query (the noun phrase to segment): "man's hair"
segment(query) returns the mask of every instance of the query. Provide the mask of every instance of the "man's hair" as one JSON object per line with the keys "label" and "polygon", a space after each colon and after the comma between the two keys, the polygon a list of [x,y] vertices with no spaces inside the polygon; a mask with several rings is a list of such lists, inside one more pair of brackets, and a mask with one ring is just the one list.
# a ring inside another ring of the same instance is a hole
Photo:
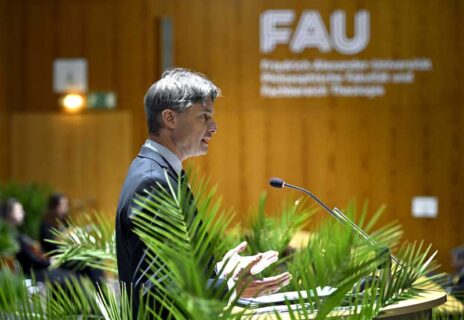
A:
{"label": "man's hair", "polygon": [[198,103],[205,104],[209,97],[213,102],[216,97],[220,95],[220,89],[203,75],[186,69],[178,68],[164,72],[160,80],[154,83],[147,92],[144,99],[144,108],[146,116],[149,133],[158,135],[160,129],[163,125],[161,113],[166,109],[170,109],[179,112],[183,112],[192,105]]}

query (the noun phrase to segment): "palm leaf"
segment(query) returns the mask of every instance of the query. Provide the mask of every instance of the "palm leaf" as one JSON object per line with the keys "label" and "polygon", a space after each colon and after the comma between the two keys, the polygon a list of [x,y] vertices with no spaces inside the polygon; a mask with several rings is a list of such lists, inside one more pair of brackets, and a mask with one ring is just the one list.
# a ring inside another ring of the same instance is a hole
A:
{"label": "palm leaf", "polygon": [[14,256],[19,249],[19,246],[10,227],[1,219],[0,220],[0,258]]}
{"label": "palm leaf", "polygon": [[[289,263],[289,270],[294,275],[290,290],[306,290],[312,293],[311,297],[300,301],[300,312],[289,308],[290,317],[309,318],[307,313],[302,313],[302,309],[309,309],[313,313],[317,313],[316,318],[322,319],[334,311],[342,312],[346,316],[356,319],[370,319],[377,316],[380,312],[381,308],[400,300],[410,298],[418,295],[426,289],[418,279],[425,279],[431,281],[424,276],[437,268],[433,261],[435,253],[430,254],[431,246],[424,248],[423,243],[403,244],[396,253],[400,263],[392,266],[391,272],[384,267],[381,272],[377,268],[389,260],[390,249],[386,250],[386,244],[397,244],[402,231],[397,224],[392,224],[372,232],[379,241],[378,246],[373,246],[361,238],[352,234],[351,229],[341,225],[335,220],[326,220],[311,236],[307,246],[296,253],[294,260]],[[328,297],[317,297],[316,286],[337,286],[337,290]],[[350,217],[356,217],[355,207],[351,206],[348,212]],[[362,279],[371,279],[370,283],[365,283],[362,291],[360,284]],[[360,217],[361,225],[365,220],[365,206]],[[374,224],[367,224],[366,228],[372,229]]]}
{"label": "palm leaf", "polygon": [[51,268],[56,268],[65,263],[71,261],[77,263],[77,268],[81,268],[86,266],[107,271],[116,274],[117,272],[114,231],[114,225],[102,214],[93,213],[95,214],[83,214],[73,219],[69,219],[66,224],[67,226],[64,230],[52,229],[52,232],[55,236],[55,240],[49,239],[47,241],[55,244],[59,247],[49,254],[54,257]]}
{"label": "palm leaf", "polygon": [[0,314],[2,318],[27,319],[74,319],[81,316],[85,318],[98,318],[99,314],[92,299],[94,288],[90,281],[85,279],[71,279],[62,284],[61,286],[47,282],[43,283],[37,283],[33,279],[27,281],[21,273],[15,273],[5,268],[0,271],[1,290],[0,291]]}
{"label": "palm leaf", "polygon": [[[151,290],[149,294],[157,303],[167,309],[175,319],[199,319],[226,318],[232,314],[232,308],[227,306],[231,291],[226,291],[225,282],[222,290],[213,290],[213,286],[208,286],[208,279],[219,283],[219,276],[214,274],[213,263],[208,268],[208,262],[221,244],[221,240],[231,217],[219,212],[220,200],[214,200],[214,190],[207,192],[204,179],[196,182],[195,178],[192,183],[197,186],[195,199],[190,194],[188,183],[184,182],[177,184],[166,176],[168,183],[167,187],[159,186],[144,191],[143,195],[137,196],[135,202],[141,209],[136,211],[133,219],[136,227],[135,232],[147,247],[147,258],[152,262],[152,272],[158,276],[150,280],[156,290]],[[148,306],[151,313],[156,314],[158,311]]]}
{"label": "palm leaf", "polygon": [[267,199],[267,194],[263,192],[260,196],[256,212],[250,212],[249,230],[245,234],[243,240],[248,241],[248,253],[253,254],[270,250],[274,250],[278,251],[280,256],[283,256],[290,242],[296,233],[306,225],[316,210],[313,208],[308,208],[304,200],[300,199],[293,202],[288,201],[284,202],[278,215],[270,216],[266,214],[265,207]]}

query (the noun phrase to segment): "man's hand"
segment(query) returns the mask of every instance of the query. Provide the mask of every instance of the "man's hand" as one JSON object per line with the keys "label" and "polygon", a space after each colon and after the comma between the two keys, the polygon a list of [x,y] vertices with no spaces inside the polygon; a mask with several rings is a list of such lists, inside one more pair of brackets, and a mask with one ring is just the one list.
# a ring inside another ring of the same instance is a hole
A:
{"label": "man's hand", "polygon": [[262,271],[270,265],[278,260],[278,252],[272,250],[252,256],[242,256],[238,255],[246,249],[247,242],[242,242],[236,247],[227,252],[222,261],[218,263],[218,269],[224,268],[221,273],[225,276],[230,276],[237,283],[236,288],[238,294],[245,298],[274,293],[278,291],[283,287],[289,284],[291,278],[291,274],[287,272],[271,277],[260,279],[256,279],[254,276]]}

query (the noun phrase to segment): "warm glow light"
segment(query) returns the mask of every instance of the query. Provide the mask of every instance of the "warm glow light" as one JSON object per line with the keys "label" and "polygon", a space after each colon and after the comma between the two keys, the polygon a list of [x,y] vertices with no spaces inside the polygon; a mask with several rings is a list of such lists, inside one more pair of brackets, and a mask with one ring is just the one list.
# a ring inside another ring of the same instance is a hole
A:
{"label": "warm glow light", "polygon": [[84,98],[82,95],[76,94],[68,94],[62,99],[62,104],[65,110],[71,112],[77,112],[82,110],[84,106]]}

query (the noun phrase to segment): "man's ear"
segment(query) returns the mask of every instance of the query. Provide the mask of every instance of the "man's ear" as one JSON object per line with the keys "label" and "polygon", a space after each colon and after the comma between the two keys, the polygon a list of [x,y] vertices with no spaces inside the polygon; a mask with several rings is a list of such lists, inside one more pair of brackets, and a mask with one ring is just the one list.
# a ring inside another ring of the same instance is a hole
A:
{"label": "man's ear", "polygon": [[177,121],[177,115],[175,111],[170,109],[166,109],[162,111],[162,119],[164,126],[170,129],[174,129],[176,127]]}

